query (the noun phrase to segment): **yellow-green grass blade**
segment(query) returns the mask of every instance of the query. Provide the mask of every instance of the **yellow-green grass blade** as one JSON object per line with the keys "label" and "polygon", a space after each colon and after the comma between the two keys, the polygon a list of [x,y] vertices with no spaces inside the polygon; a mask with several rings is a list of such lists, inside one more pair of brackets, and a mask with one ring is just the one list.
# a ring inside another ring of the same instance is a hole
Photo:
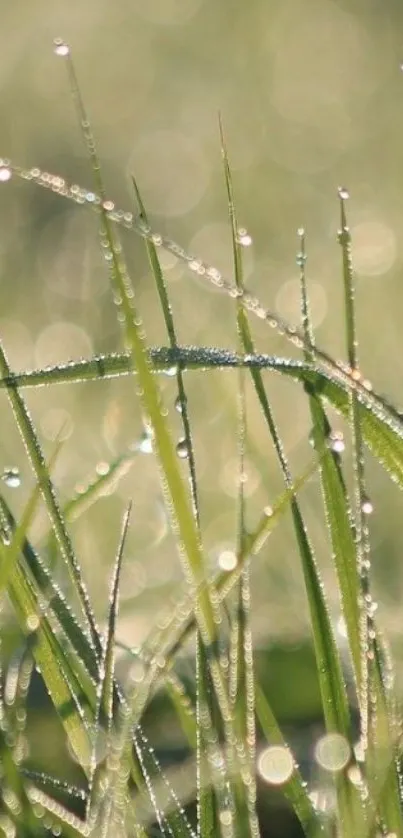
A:
{"label": "yellow-green grass blade", "polygon": [[[297,766],[293,765],[293,769],[288,779],[281,786],[283,793],[292,806],[301,824],[306,838],[319,838],[324,832],[319,816],[311,800],[306,784],[303,780]],[[271,745],[275,745],[288,750],[288,747],[261,687],[257,683],[256,688],[256,711],[260,726],[267,742]]]}
{"label": "yellow-green grass blade", "polygon": [[100,678],[97,687],[97,704],[95,716],[95,737],[90,769],[89,790],[87,804],[87,819],[91,822],[95,821],[102,792],[102,777],[104,770],[103,766],[97,762],[99,748],[103,743],[105,737],[107,749],[112,749],[111,735],[113,730],[114,710],[115,656],[115,646],[116,626],[118,614],[118,600],[122,563],[130,518],[131,506],[130,504],[124,517],[122,531],[118,550],[114,565],[109,602],[107,628],[104,643],[104,651],[100,668]]}
{"label": "yellow-green grass blade", "polygon": [[[18,388],[14,387],[7,387],[7,394],[22,438],[51,522],[76,593],[89,634],[90,641],[97,655],[100,651],[100,640],[86,587],[82,577],[81,570],[57,500],[55,490],[50,477],[40,443],[25,403]],[[3,378],[9,378],[12,374],[3,348],[0,343],[0,373]]]}
{"label": "yellow-green grass blade", "polygon": [[[60,717],[77,759],[82,766],[88,766],[91,753],[91,744],[90,730],[84,715],[85,697],[60,643],[46,615],[41,613],[40,604],[31,584],[17,563],[9,582],[9,594],[21,629],[27,637],[34,632],[33,653],[37,667],[41,673],[54,706]],[[3,557],[4,547],[0,543],[0,556]]]}
{"label": "yellow-green grass blade", "polygon": [[[360,634],[361,662],[359,688],[361,743],[366,759],[366,774],[371,797],[374,781],[376,786],[380,760],[392,763],[394,755],[394,744],[391,738],[388,704],[380,669],[377,665],[375,644],[376,634],[370,586],[370,540],[368,515],[372,510],[372,505],[368,499],[366,486],[363,437],[357,392],[353,389],[349,394],[349,419],[352,441],[355,505],[354,529],[360,592]],[[344,286],[346,341],[349,366],[353,372],[359,373],[358,344],[355,317],[355,292],[351,248],[351,238],[346,216],[345,203],[349,196],[345,189],[339,189],[340,207],[340,223],[339,240],[342,252],[342,269]],[[389,772],[389,782],[384,784],[379,802],[378,814],[387,829],[399,835],[403,834],[403,820],[401,806],[400,781],[396,768],[396,772]]]}
{"label": "yellow-green grass blade", "polygon": [[[351,739],[351,725],[347,695],[338,652],[325,599],[324,591],[299,505],[294,496],[291,500],[291,508],[295,532],[301,558],[310,611],[311,623],[323,709],[328,732],[336,731],[344,736],[349,743]],[[256,369],[252,373],[263,412],[276,448],[286,486],[292,484],[290,472],[263,385],[260,370]],[[241,268],[242,264],[240,247],[236,240],[237,227],[230,170],[221,128],[221,135],[233,242],[235,273],[235,283],[238,289],[243,289]],[[347,778],[342,777],[337,784],[340,815],[347,830],[351,814],[350,798],[353,789]],[[241,344],[245,352],[255,352],[245,309],[240,308],[238,315],[238,328]],[[326,451],[326,440],[321,440],[321,445]]]}
{"label": "yellow-green grass blade", "polygon": [[[198,529],[192,513],[178,463],[176,452],[161,405],[161,398],[157,384],[150,368],[144,327],[136,306],[135,297],[123,258],[121,248],[114,235],[105,207],[101,206],[101,227],[104,251],[107,255],[111,287],[119,313],[118,318],[123,328],[125,343],[137,372],[136,391],[152,432],[153,445],[161,473],[163,489],[173,528],[177,535],[186,578],[195,601],[195,611],[203,642],[209,650],[209,664],[224,723],[231,728],[231,717],[226,687],[216,650],[220,620],[216,598],[209,583],[205,579],[204,561]],[[117,753],[118,770],[115,775],[115,783],[112,806],[102,828],[107,831],[112,819],[126,808],[126,777],[131,758],[131,733],[133,726],[133,714],[137,705],[137,690],[134,691],[131,710],[126,716],[122,731],[120,748]],[[71,87],[98,190],[103,197],[104,192],[95,143],[84,108],[71,59],[68,53],[68,67]]]}
{"label": "yellow-green grass blade", "polygon": [[[236,816],[239,831],[243,834],[256,838],[260,833],[256,809],[256,781],[255,774],[256,752],[253,656],[252,646],[249,566],[244,567],[238,585],[238,600],[233,623],[233,635],[230,650],[230,695],[235,716],[235,732],[237,743],[246,751],[240,776],[234,777],[234,788],[236,803]],[[246,523],[245,480],[245,452],[247,433],[247,424],[245,390],[245,371],[241,368],[238,372],[238,428],[237,432],[238,454],[238,495],[236,552],[238,556],[243,554],[247,538]],[[242,295],[244,288],[242,249],[239,236],[231,172],[221,118],[219,116],[219,126],[232,244],[235,286]],[[253,351],[249,329],[247,313],[237,299],[236,310],[236,321],[238,342],[241,349]]]}

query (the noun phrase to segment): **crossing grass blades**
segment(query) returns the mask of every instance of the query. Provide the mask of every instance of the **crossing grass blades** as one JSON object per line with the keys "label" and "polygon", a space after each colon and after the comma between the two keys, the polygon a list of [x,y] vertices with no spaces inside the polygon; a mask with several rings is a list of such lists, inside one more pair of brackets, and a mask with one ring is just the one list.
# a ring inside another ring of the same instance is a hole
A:
{"label": "crossing grass blades", "polygon": [[[105,193],[96,147],[81,95],[68,45],[58,39],[54,52],[66,62],[70,87],[93,175],[93,191],[67,185],[63,178],[1,160],[0,182],[22,178],[98,213],[102,248],[118,319],[123,332],[125,352],[16,374],[0,346],[0,384],[6,391],[37,485],[20,520],[15,519],[5,497],[0,498],[0,590],[8,597],[26,642],[0,705],[1,792],[0,827],[5,836],[147,836],[253,838],[265,833],[258,817],[257,772],[287,798],[307,838],[336,835],[345,838],[403,837],[401,776],[402,723],[388,648],[379,634],[371,591],[370,505],[365,470],[365,448],[369,449],[399,489],[403,487],[403,423],[398,412],[372,389],[361,372],[357,347],[350,235],[346,215],[347,190],[339,189],[341,266],[345,300],[346,363],[337,362],[316,345],[310,317],[305,268],[305,233],[299,229],[297,263],[300,277],[301,325],[289,326],[244,287],[243,250],[250,240],[237,223],[232,180],[223,127],[219,127],[233,251],[234,281],[151,228],[136,180],[132,184],[138,213],[118,211]],[[176,611],[161,621],[140,650],[125,649],[133,664],[129,681],[122,687],[115,674],[115,654],[119,639],[119,583],[130,519],[130,502],[124,515],[111,579],[106,632],[101,636],[69,532],[69,521],[84,513],[146,446],[158,462],[163,493],[183,568],[184,588]],[[271,702],[254,671],[250,579],[264,542],[286,513],[290,512],[305,583],[326,734],[316,746],[332,792],[331,803],[323,807],[303,777],[272,711]],[[80,495],[61,508],[51,474],[60,443],[47,463],[24,399],[25,387],[130,376],[133,399],[124,409],[142,412],[147,433],[137,448],[120,456]],[[199,485],[186,390],[187,377],[193,369],[214,370],[232,367],[238,378],[236,563],[212,576],[207,570],[200,519]],[[232,350],[178,345],[174,320],[158,254],[162,247],[170,251],[196,275],[220,289],[233,309],[238,344]],[[35,668],[39,670],[84,781],[77,787],[26,767],[25,727],[28,689]],[[358,740],[325,591],[298,498],[306,482],[317,472],[321,480],[324,520],[335,567],[352,666],[359,725]],[[250,377],[284,480],[284,490],[272,506],[253,511],[256,526],[246,529],[245,448],[248,439],[245,383]],[[155,689],[165,686],[189,745],[195,817],[173,787],[169,773],[161,767],[141,723]],[[313,423],[313,453],[302,474],[292,475],[270,400],[270,371],[292,379],[306,394]],[[150,347],[118,234],[121,227],[143,237],[167,333],[166,346]],[[47,509],[53,546],[69,574],[71,602],[55,583],[47,559],[34,549],[29,533],[41,496]],[[252,328],[255,316],[300,349],[300,359],[263,355],[255,346]],[[158,372],[174,371],[183,435],[178,445],[162,406]],[[355,489],[349,498],[343,471],[344,436],[328,420],[328,406],[337,410],[350,430]],[[193,681],[189,687],[176,665],[177,655],[192,636],[194,652]],[[266,744],[257,750],[256,724]]]}

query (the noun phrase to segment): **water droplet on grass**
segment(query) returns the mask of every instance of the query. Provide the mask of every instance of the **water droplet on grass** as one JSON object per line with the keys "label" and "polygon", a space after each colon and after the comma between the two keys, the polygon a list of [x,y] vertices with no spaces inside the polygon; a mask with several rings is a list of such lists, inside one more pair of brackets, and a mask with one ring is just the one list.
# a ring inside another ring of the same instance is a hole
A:
{"label": "water droplet on grass", "polygon": [[372,514],[373,510],[373,505],[371,501],[368,497],[364,497],[362,501],[361,507],[363,514],[368,515]]}
{"label": "water droplet on grass", "polygon": [[2,476],[2,479],[9,488],[18,488],[21,483],[21,478],[19,470],[15,467],[14,467],[4,469]]}
{"label": "water droplet on grass", "polygon": [[239,227],[237,233],[237,240],[240,245],[246,247],[250,246],[252,243],[252,238],[245,228],[243,227]]}
{"label": "water droplet on grass", "polygon": [[[178,395],[175,400],[174,406],[176,411],[181,414],[182,414],[183,410],[183,403],[179,395]],[[186,404],[186,400],[185,398],[185,402]]]}
{"label": "water droplet on grass", "polygon": [[138,446],[139,449],[142,453],[147,454],[152,453],[153,447],[152,437],[148,432],[144,432],[140,439]]}
{"label": "water droplet on grass", "polygon": [[338,192],[339,196],[342,200],[346,200],[349,199],[350,195],[350,194],[347,188],[343,187],[339,187]]}
{"label": "water droplet on grass", "polygon": [[340,431],[334,431],[329,434],[328,442],[328,446],[333,452],[338,453],[342,453],[345,449],[345,443],[343,433]]}
{"label": "water droplet on grass", "polygon": [[340,771],[346,766],[350,758],[350,747],[348,742],[342,734],[332,733],[322,737],[317,743],[315,749],[315,756],[316,760],[325,770],[332,771]]}
{"label": "water droplet on grass", "polygon": [[268,783],[275,785],[281,785],[288,781],[293,773],[294,767],[293,757],[288,748],[281,746],[270,746],[262,752],[258,760],[258,772],[262,778]]}
{"label": "water droplet on grass", "polygon": [[181,438],[178,443],[176,447],[176,452],[179,458],[182,459],[186,459],[189,455],[187,443],[185,438]]}
{"label": "water droplet on grass", "polygon": [[6,161],[0,161],[0,182],[6,182],[10,179],[12,175],[12,171],[10,167],[4,162]]}
{"label": "water droplet on grass", "polygon": [[302,251],[297,254],[296,259],[297,266],[301,268],[305,265],[307,259],[307,255],[303,252]]}
{"label": "water droplet on grass", "polygon": [[235,569],[237,565],[238,561],[236,554],[233,550],[228,549],[222,550],[218,557],[217,561],[219,566],[221,570],[229,572]]}
{"label": "water droplet on grass", "polygon": [[70,49],[68,45],[64,40],[60,38],[56,38],[54,41],[54,53],[58,56],[66,56],[70,54]]}

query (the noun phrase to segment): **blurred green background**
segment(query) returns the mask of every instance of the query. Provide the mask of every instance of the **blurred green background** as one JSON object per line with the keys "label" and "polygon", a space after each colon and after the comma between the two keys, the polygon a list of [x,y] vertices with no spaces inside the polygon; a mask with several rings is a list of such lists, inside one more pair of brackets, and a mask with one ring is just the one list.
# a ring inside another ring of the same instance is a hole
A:
{"label": "blurred green background", "polygon": [[[343,183],[350,191],[349,215],[357,282],[358,323],[363,373],[399,407],[403,367],[401,317],[403,128],[402,5],[396,0],[252,0],[248,3],[237,0],[125,0],[89,2],[38,0],[11,4],[2,10],[0,154],[25,167],[37,166],[92,189],[92,176],[74,113],[63,59],[53,55],[52,40],[59,35],[68,41],[101,156],[108,194],[120,208],[133,209],[130,174],[136,175],[153,227],[231,275],[231,249],[218,130],[218,110],[222,115],[235,186],[239,221],[254,239],[245,254],[246,283],[264,303],[295,324],[299,319],[296,228],[306,227],[311,302],[318,343],[337,357],[344,357],[343,303],[339,248],[337,187]],[[97,237],[97,220],[90,211],[14,177],[0,189],[0,335],[15,371],[122,348]],[[124,570],[119,637],[137,646],[155,624],[157,614],[170,611],[180,589],[181,569],[163,506],[157,471],[153,458],[142,454],[116,487],[72,526],[72,534],[101,624],[106,614],[109,579],[127,498],[133,498],[134,511]],[[131,379],[26,390],[26,398],[46,453],[63,424],[65,443],[53,473],[62,503],[142,435],[142,423]],[[236,493],[236,375],[191,373],[186,377],[200,487],[203,534],[208,562],[215,567],[222,551],[234,549]],[[284,520],[258,557],[252,576],[253,618],[257,646],[281,642],[298,648],[310,633],[301,571],[289,521]],[[400,656],[402,582],[400,498],[386,476],[368,460],[368,481],[375,510],[372,521],[374,597],[379,601],[379,620]],[[180,342],[236,347],[234,303],[162,252]],[[253,392],[248,387],[248,523],[254,526],[264,505],[274,502],[283,485]],[[268,390],[295,476],[308,462],[310,420],[305,398],[297,385],[267,374]],[[125,233],[123,241],[150,342],[167,343],[142,240]],[[5,395],[1,394],[0,464],[21,469],[21,487],[4,489],[16,516],[23,508],[34,481]],[[303,504],[342,644],[343,634],[318,482],[314,479],[303,493]],[[259,350],[291,356],[294,350],[259,321],[252,325]],[[180,418],[174,411],[175,385],[167,376],[161,383],[175,433],[180,437]],[[44,510],[37,517],[31,539],[41,546],[48,527]],[[279,689],[287,689],[292,668]]]}

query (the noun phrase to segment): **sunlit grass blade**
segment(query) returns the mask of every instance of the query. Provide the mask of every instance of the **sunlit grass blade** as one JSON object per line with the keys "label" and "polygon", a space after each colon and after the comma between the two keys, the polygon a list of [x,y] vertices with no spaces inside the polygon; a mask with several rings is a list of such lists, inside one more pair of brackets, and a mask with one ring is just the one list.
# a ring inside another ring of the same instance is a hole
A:
{"label": "sunlit grass blade", "polygon": [[[389,709],[380,667],[375,648],[376,634],[370,579],[370,540],[368,517],[372,511],[372,504],[368,497],[366,486],[363,437],[357,393],[353,389],[349,395],[349,418],[351,430],[355,504],[354,528],[360,592],[360,634],[361,664],[359,690],[361,736],[361,747],[366,758],[367,782],[372,795],[372,787],[380,771],[379,761],[392,763],[394,755],[394,745],[391,737]],[[346,342],[349,365],[353,372],[359,371],[358,347],[355,318],[355,292],[351,248],[351,238],[346,216],[345,203],[349,196],[347,190],[339,189],[340,207],[340,222],[339,241],[341,246],[345,305]],[[379,816],[387,828],[399,834],[403,834],[403,821],[400,794],[400,781],[396,765],[395,773],[389,773],[389,781],[383,787],[383,793],[379,801]]]}
{"label": "sunlit grass blade", "polygon": [[[323,825],[310,797],[308,789],[293,759],[290,759],[290,770],[289,777],[284,779],[281,787],[284,794],[291,804],[301,824],[306,838],[317,838],[324,834]],[[276,745],[285,749],[292,757],[268,702],[260,686],[256,684],[256,711],[260,726],[267,741],[270,745]]]}
{"label": "sunlit grass blade", "polygon": [[[18,525],[13,531],[13,535],[11,543],[4,543],[4,559],[1,564],[0,569],[0,597],[6,588],[8,583],[9,577],[19,556],[21,550],[25,540],[26,535],[31,525],[36,512],[38,503],[40,499],[40,489],[39,484],[36,484]],[[56,447],[48,466],[49,472],[55,460],[60,449],[60,444]]]}
{"label": "sunlit grass blade", "polygon": [[101,498],[110,493],[118,486],[120,480],[123,479],[130,470],[134,462],[141,452],[140,445],[133,444],[128,450],[117,456],[110,462],[102,463],[102,469],[98,470],[96,476],[88,482],[85,488],[63,505],[63,514],[67,521],[75,521],[94,504]]}
{"label": "sunlit grass blade", "polygon": [[[183,374],[180,364],[176,364],[176,378],[178,394],[175,404],[181,416],[183,431],[183,437],[178,443],[184,453],[189,473],[189,481],[192,504],[192,511],[196,527],[200,529],[200,513],[194,452]],[[176,333],[172,312],[166,285],[159,260],[155,243],[153,239],[145,239],[148,257],[158,294],[171,350],[177,353],[178,347]],[[201,793],[201,772],[202,768],[201,753],[203,732],[199,727],[196,731],[196,803],[198,810],[198,832],[203,837],[205,833],[205,816],[206,806],[209,806],[210,790]],[[146,210],[136,181],[133,176],[132,180],[142,223],[149,225]],[[200,638],[196,636],[196,658],[199,653]],[[197,706],[202,697],[197,690],[196,697]],[[200,718],[200,710],[198,706],[197,713]],[[199,800],[202,793],[204,801]],[[196,669],[200,661],[196,660]]]}
{"label": "sunlit grass blade", "polygon": [[[108,256],[108,264],[111,286],[123,330],[125,342],[137,371],[137,392],[152,432],[153,446],[162,475],[162,485],[173,528],[177,534],[184,571],[190,589],[195,599],[195,611],[203,642],[209,648],[209,665],[224,724],[231,728],[231,717],[226,686],[216,650],[220,620],[216,599],[205,577],[204,561],[198,529],[192,513],[178,463],[176,452],[161,405],[161,395],[150,367],[144,328],[136,306],[135,297],[123,258],[121,247],[117,242],[105,207],[101,206],[101,226],[104,251]],[[127,772],[131,757],[131,736],[137,704],[137,689],[129,699],[130,709],[122,726],[120,744],[116,754],[118,764],[111,808],[102,828],[108,830],[112,820],[116,817],[120,820],[126,807],[126,794]],[[104,191],[94,140],[82,101],[70,55],[67,54],[71,90],[80,120],[84,139],[88,150],[98,191],[103,197]]]}
{"label": "sunlit grass blade", "polygon": [[[178,390],[177,406],[181,416],[184,436],[182,443],[186,452],[186,459],[188,464],[193,513],[195,518],[196,526],[200,525],[200,515],[197,486],[195,461],[186,394],[181,366],[179,362],[176,366],[176,379]],[[175,353],[178,349],[178,345],[172,312],[167,290],[154,241],[146,239],[146,247],[150,265],[158,293],[171,350]],[[132,179],[141,218],[147,226],[148,219],[145,207],[136,181],[133,176]]]}
{"label": "sunlit grass blade", "polygon": [[[344,440],[342,435],[333,433],[319,396],[314,387],[306,384],[306,391],[308,395],[313,427],[313,441],[317,450],[324,450],[320,468],[321,484],[326,518],[332,546],[333,556],[337,573],[343,614],[346,624],[350,651],[357,684],[360,682],[361,659],[359,607],[359,584],[355,544],[348,498],[342,471],[340,454],[344,449]],[[301,228],[298,232],[299,240],[299,252],[296,260],[300,270],[300,285],[302,322],[306,343],[304,351],[305,361],[312,362],[312,353],[309,347],[314,346],[315,342],[309,307],[305,270],[306,255],[305,248],[305,231]]]}
{"label": "sunlit grass blade", "polygon": [[[333,556],[338,576],[340,595],[347,627],[353,663],[358,683],[360,675],[360,645],[358,599],[359,590],[355,556],[355,547],[351,530],[348,500],[337,452],[332,450],[332,438],[330,426],[319,398],[313,389],[306,387],[313,425],[313,440],[316,449],[324,452],[321,459],[320,470],[322,491],[324,499],[326,520],[329,527],[332,542]],[[336,785],[338,797],[340,826],[341,833],[347,836],[357,828],[357,818],[361,828],[363,815],[357,794],[348,777],[340,772]],[[326,709],[325,701],[326,695],[322,692],[322,701],[328,732],[341,732],[351,749],[352,746],[352,731],[348,708],[348,702],[343,681],[343,675],[334,638],[331,639],[337,659],[333,667],[334,684],[333,689],[342,699],[341,705],[343,718],[339,716],[331,719]],[[305,273],[305,233],[302,229],[298,231],[300,245],[297,260],[300,270],[301,310],[305,341],[304,355],[308,362],[312,360],[312,353],[311,349],[314,345],[314,336],[310,315]],[[321,628],[317,626],[318,636]]]}
{"label": "sunlit grass blade", "polygon": [[[44,821],[52,824],[52,830],[65,838],[88,838],[88,828],[84,821],[62,805],[45,792],[35,786],[30,789],[30,799],[43,813],[42,817]],[[41,830],[40,834],[41,838],[44,833],[44,823],[41,823]]]}
{"label": "sunlit grass blade", "polygon": [[[256,810],[256,787],[255,770],[256,756],[255,741],[254,681],[252,639],[250,620],[250,570],[247,564],[243,570],[239,581],[238,600],[233,627],[233,633],[230,658],[230,687],[235,719],[235,731],[237,747],[246,745],[246,757],[243,761],[242,769],[235,778],[236,815],[239,832],[254,838],[260,834]],[[238,487],[236,556],[244,554],[247,537],[245,493],[245,451],[247,431],[245,388],[245,371],[241,368],[238,373],[238,428],[237,433],[238,455]],[[242,249],[235,207],[232,178],[221,118],[219,116],[219,127],[231,233],[235,284],[241,296],[244,290]],[[238,342],[242,351],[253,351],[253,345],[248,325],[248,316],[238,298],[236,308],[236,318]]]}
{"label": "sunlit grass blade", "polygon": [[[48,603],[48,609],[57,620],[66,640],[76,652],[76,660],[86,667],[93,684],[95,698],[95,681],[98,677],[98,660],[88,637],[75,617],[69,604],[60,589],[55,583],[49,570],[38,553],[34,550],[30,542],[25,538],[21,546],[21,561],[24,575],[28,577],[37,588],[42,601]],[[11,533],[15,530],[17,526],[14,518],[4,498],[0,498],[0,504],[1,512]]]}
{"label": "sunlit grass blade", "polygon": [[[155,371],[164,370],[178,363],[183,370],[200,369],[226,369],[242,366],[274,371],[298,381],[305,383],[344,416],[348,417],[348,393],[353,385],[359,394],[359,411],[363,435],[367,445],[395,483],[403,489],[403,425],[401,416],[391,404],[358,381],[352,382],[348,379],[332,379],[326,372],[299,361],[275,357],[263,354],[243,356],[228,350],[211,347],[180,347],[177,351],[165,346],[149,349],[150,366]],[[134,373],[133,364],[128,354],[122,354],[54,367],[46,371],[34,371],[0,378],[0,387],[31,386],[47,383],[67,383],[71,380],[78,381],[101,379],[102,377]]]}
{"label": "sunlit grass blade", "polygon": [[[194,616],[192,599],[188,595],[180,601],[176,610],[168,615],[163,627],[151,632],[141,651],[142,657],[147,663],[146,674],[141,683],[143,690],[137,709],[138,719],[152,687],[163,675],[164,669],[156,665],[156,661],[162,657],[165,661],[166,667],[170,665],[174,656],[182,646],[184,642],[196,628],[196,621]],[[264,513],[247,539],[244,553],[238,557],[237,567],[230,571],[222,571],[218,573],[215,580],[219,601],[223,602],[238,581],[245,563],[259,553],[267,538],[289,508],[290,500],[305,484],[318,468],[318,460],[316,456],[314,460],[292,485],[289,489],[284,490],[268,514]]]}
{"label": "sunlit grass blade", "polygon": [[0,729],[0,756],[2,775],[2,780],[0,790],[0,809],[1,813],[0,828],[4,835],[7,835],[6,825],[8,818],[10,826],[14,825],[14,834],[21,835],[29,834],[33,838],[41,838],[43,826],[36,816],[28,794],[27,784],[21,772],[20,767],[14,756],[12,747],[8,744],[12,737],[11,731],[7,734],[3,720]]}
{"label": "sunlit grass blade", "polygon": [[[27,408],[19,390],[15,386],[6,388],[11,406],[40,490],[64,559],[88,629],[92,644],[96,653],[100,652],[100,641],[98,632],[87,591],[82,577],[81,570],[74,551],[73,546],[57,501],[55,491],[48,471],[40,444]],[[9,378],[12,374],[2,346],[0,344],[0,373],[3,378]]]}
{"label": "sunlit grass blade", "polygon": [[[274,357],[263,354],[243,356],[231,351],[212,347],[181,347],[174,351],[168,347],[158,347],[149,349],[150,366],[154,371],[164,370],[178,363],[183,370],[200,369],[227,369],[244,365],[249,368],[271,370],[306,384],[344,416],[348,417],[348,393],[353,385],[359,394],[359,412],[363,435],[367,445],[393,481],[402,489],[403,485],[403,425],[401,416],[391,404],[358,381],[353,383],[348,379],[333,379],[325,372],[299,361]],[[106,375],[133,374],[133,363],[128,354],[102,357],[102,374],[99,368],[101,358],[54,367],[46,371],[34,371],[0,378],[0,387],[36,386],[40,383],[67,383],[71,380],[75,381],[100,379]]]}
{"label": "sunlit grass blade", "polygon": [[[46,615],[41,613],[41,607],[34,590],[19,564],[17,563],[9,581],[8,591],[21,629],[25,636],[31,636],[33,653],[37,667],[42,673],[48,691],[65,729],[72,747],[81,765],[88,766],[91,749],[89,729],[86,722],[83,707],[85,697],[72,669],[69,665],[66,655]],[[0,542],[0,556],[3,560],[4,547]]]}
{"label": "sunlit grass blade", "polygon": [[[181,549],[185,573],[190,585],[197,590],[205,576],[204,561],[197,529],[190,509],[173,442],[161,406],[161,396],[150,367],[144,328],[140,315],[136,307],[135,297],[123,259],[120,245],[115,240],[106,209],[101,206],[102,234],[108,261],[112,289],[119,312],[127,347],[138,376],[137,392],[152,429],[156,455],[163,474],[163,487],[174,529],[177,533]],[[97,186],[101,196],[105,195],[100,172],[100,167],[90,126],[82,101],[70,55],[67,54],[70,82]],[[202,585],[202,594],[198,594],[197,609],[204,641],[209,645],[215,642],[219,618],[215,613],[208,585]],[[221,676],[215,668],[219,681]]]}
{"label": "sunlit grass blade", "polygon": [[[61,195],[65,199],[70,199],[81,205],[86,205],[95,211],[104,215],[111,224],[120,225],[147,239],[157,240],[159,245],[187,264],[191,271],[228,294],[231,298],[240,297],[244,308],[284,336],[295,346],[302,349],[304,345],[304,337],[302,332],[272,311],[264,307],[255,295],[246,290],[240,296],[238,289],[227,280],[218,269],[189,253],[172,240],[152,230],[141,222],[134,222],[132,213],[116,210],[113,201],[105,201],[103,188],[100,196],[77,186],[69,187],[64,179],[36,169],[24,169],[7,161],[1,160],[0,165],[6,176],[2,179],[6,181],[14,173],[22,179],[34,182],[43,187]],[[344,383],[347,388],[356,387],[360,389],[352,371],[337,362],[324,350],[315,345],[313,349],[316,364],[320,366],[336,381]],[[93,142],[83,111],[81,121],[84,125],[83,131],[87,131],[89,141]],[[96,163],[94,171],[100,171],[93,153],[93,159]],[[66,45],[66,51],[62,54],[68,56],[70,48]],[[98,178],[97,185],[103,185]],[[78,98],[81,106],[81,97]],[[95,148],[90,150],[92,154]]]}
{"label": "sunlit grass blade", "polygon": [[[354,512],[354,524],[356,556],[360,594],[360,614],[359,637],[361,656],[359,691],[361,729],[362,744],[365,751],[367,743],[370,706],[369,699],[371,687],[368,654],[370,648],[368,614],[366,598],[369,594],[369,534],[364,505],[367,495],[365,484],[363,440],[356,393],[353,389],[349,394],[349,422],[351,431],[355,505]],[[354,284],[351,254],[351,238],[345,214],[345,201],[349,196],[347,190],[339,189],[341,224],[338,236],[342,252],[342,269],[344,288],[346,340],[349,366],[353,372],[359,371],[358,348],[355,320],[354,292]]]}
{"label": "sunlit grass blade", "polygon": [[[291,497],[291,509],[296,537],[300,553],[309,605],[312,631],[325,720],[329,732],[337,731],[351,741],[351,724],[349,713],[347,695],[337,648],[325,600],[323,588],[297,498]],[[292,483],[290,472],[264,388],[260,370],[256,369],[251,372],[268,427],[274,442],[286,486]],[[243,291],[242,276],[238,276],[242,262],[239,245],[236,240],[237,230],[232,190],[231,176],[226,151],[221,133],[233,240],[234,258],[237,287]],[[349,829],[351,785],[347,779],[341,778],[338,784],[340,815],[344,828]],[[255,352],[248,324],[246,311],[242,309],[238,317],[238,329],[244,352]],[[322,440],[322,445],[325,449],[326,441]]]}
{"label": "sunlit grass blade", "polygon": [[110,592],[109,609],[106,634],[104,642],[104,651],[100,668],[100,678],[97,687],[97,705],[95,717],[95,735],[91,762],[87,813],[87,819],[91,822],[96,818],[97,798],[101,793],[102,786],[101,779],[104,772],[102,764],[98,765],[99,754],[106,740],[106,748],[112,748],[111,736],[113,727],[114,711],[115,653],[115,646],[116,626],[118,614],[118,601],[121,571],[125,545],[130,520],[131,506],[130,504],[124,517],[121,538],[114,566]]}

